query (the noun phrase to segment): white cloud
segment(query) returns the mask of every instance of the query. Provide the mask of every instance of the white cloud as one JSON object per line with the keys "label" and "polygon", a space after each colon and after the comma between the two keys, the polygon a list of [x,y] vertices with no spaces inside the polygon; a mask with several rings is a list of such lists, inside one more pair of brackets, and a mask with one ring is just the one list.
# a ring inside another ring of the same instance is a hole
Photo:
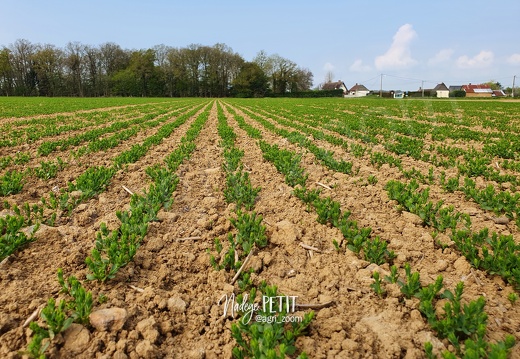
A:
{"label": "white cloud", "polygon": [[331,71],[333,71],[335,68],[335,66],[328,62],[324,65],[323,69],[328,72]]}
{"label": "white cloud", "polygon": [[493,52],[483,50],[478,54],[471,58],[465,55],[458,58],[457,61],[457,67],[464,69],[469,69],[484,68],[488,67],[492,64],[494,60],[494,56]]}
{"label": "white cloud", "polygon": [[452,55],[454,51],[451,49],[442,49],[432,58],[428,60],[428,65],[433,66],[443,63],[450,60]]}
{"label": "white cloud", "polygon": [[507,58],[507,62],[514,65],[520,65],[520,54],[513,54]]}
{"label": "white cloud", "polygon": [[401,26],[393,37],[393,41],[390,47],[384,55],[376,57],[375,61],[375,65],[378,70],[393,68],[401,68],[411,66],[418,62],[411,57],[410,43],[418,36],[411,24],[406,24]]}
{"label": "white cloud", "polygon": [[363,64],[363,62],[361,59],[357,59],[349,68],[350,71],[357,72],[366,72],[371,71],[371,67],[368,65]]}

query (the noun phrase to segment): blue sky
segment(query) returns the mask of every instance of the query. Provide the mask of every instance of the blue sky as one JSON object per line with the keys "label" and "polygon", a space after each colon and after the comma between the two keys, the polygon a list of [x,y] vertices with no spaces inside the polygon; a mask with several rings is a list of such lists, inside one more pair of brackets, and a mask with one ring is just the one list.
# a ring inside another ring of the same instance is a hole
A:
{"label": "blue sky", "polygon": [[285,57],[312,71],[315,85],[324,81],[327,72],[331,71],[335,80],[342,80],[350,87],[361,82],[371,89],[379,89],[380,74],[384,74],[382,87],[389,89],[416,90],[424,82],[424,88],[431,88],[441,81],[449,85],[495,80],[506,86],[511,86],[514,75],[520,75],[520,0],[484,1],[480,0],[392,1],[351,1],[265,0],[261,1],[243,0],[198,1],[158,0],[99,0],[83,1],[61,0],[0,0],[0,46],[8,46],[18,39],[26,39],[32,43],[51,44],[64,48],[67,43],[75,41],[94,46],[113,41],[126,49],[142,49],[161,44],[176,47],[184,47],[190,44],[212,45],[224,42],[247,60],[252,60],[260,50]]}

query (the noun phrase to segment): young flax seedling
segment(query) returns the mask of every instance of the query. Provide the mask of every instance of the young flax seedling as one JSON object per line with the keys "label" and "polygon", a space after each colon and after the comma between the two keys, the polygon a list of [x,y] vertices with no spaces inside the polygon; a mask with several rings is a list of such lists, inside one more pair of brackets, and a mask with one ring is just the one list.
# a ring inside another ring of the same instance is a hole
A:
{"label": "young flax seedling", "polygon": [[62,288],[61,292],[69,295],[74,299],[67,302],[67,308],[73,311],[72,317],[74,321],[83,324],[89,324],[89,316],[91,312],[93,303],[92,294],[91,292],[86,291],[77,278],[73,276],[71,276],[65,280],[62,269],[58,268],[58,281]]}
{"label": "young flax seedling", "polygon": [[370,286],[379,297],[383,297],[383,296],[385,293],[385,291],[382,285],[383,283],[380,278],[380,275],[378,271],[374,271],[372,274],[372,278],[374,279],[374,284],[373,282]]}
{"label": "young flax seedling", "polygon": [[[288,314],[284,305],[283,308],[276,308],[275,312],[265,311],[261,308],[252,320],[244,320],[244,316],[236,323],[231,325],[232,336],[237,343],[232,352],[233,357],[237,359],[256,358],[285,359],[288,356],[294,356],[296,352],[296,339],[303,334],[314,317],[314,312],[306,313],[301,322],[292,322],[287,326],[282,319]],[[279,298],[276,285],[271,287],[264,284],[259,286],[264,298]],[[251,305],[256,298],[256,288],[252,288],[250,294],[249,301]],[[266,318],[276,318],[271,322],[253,320],[257,317]],[[306,354],[301,354],[296,358],[300,359],[307,358]],[[244,299],[240,294],[237,302],[242,303]]]}
{"label": "young flax seedling", "polygon": [[406,281],[404,282],[398,280],[397,283],[401,287],[401,291],[405,296],[408,299],[416,295],[419,291],[421,287],[420,276],[419,272],[411,273],[411,268],[409,262],[404,265]]}

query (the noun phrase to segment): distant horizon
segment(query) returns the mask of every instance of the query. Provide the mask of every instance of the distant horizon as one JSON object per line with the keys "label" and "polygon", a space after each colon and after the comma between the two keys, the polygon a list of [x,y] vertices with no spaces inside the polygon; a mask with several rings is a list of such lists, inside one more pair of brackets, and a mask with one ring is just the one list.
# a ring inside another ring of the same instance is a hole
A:
{"label": "distant horizon", "polygon": [[186,2],[158,0],[146,1],[133,0],[93,1],[87,3],[76,2],[21,0],[4,0],[0,17],[0,46],[8,46],[19,39],[26,39],[32,43],[49,44],[62,48],[71,41],[94,46],[109,42],[115,43],[126,49],[144,49],[163,44],[174,47],[183,47],[192,44],[213,45],[220,42],[229,46],[247,61],[251,61],[259,51],[282,56],[313,72],[313,88],[324,82],[327,76],[332,75],[333,81],[341,80],[349,86],[359,83],[370,89],[379,88],[380,75],[384,74],[383,87],[411,91],[417,90],[423,84],[426,89],[444,81],[446,85],[498,81],[505,87],[511,87],[513,75],[520,75],[520,48],[518,22],[520,2],[516,0],[504,0],[498,4],[481,0],[455,2],[440,0],[431,5],[409,0],[399,2],[355,3],[333,0],[318,4],[309,0],[276,2],[272,0],[245,2],[234,0]]}

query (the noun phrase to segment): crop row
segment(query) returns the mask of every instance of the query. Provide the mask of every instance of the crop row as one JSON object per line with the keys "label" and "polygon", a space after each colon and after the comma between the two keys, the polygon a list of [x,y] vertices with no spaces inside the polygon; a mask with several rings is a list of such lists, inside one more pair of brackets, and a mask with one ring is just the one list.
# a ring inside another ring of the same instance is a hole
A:
{"label": "crop row", "polygon": [[[247,305],[252,306],[260,293],[263,299],[279,297],[276,286],[268,286],[265,282],[255,285],[251,280],[251,270],[244,270],[249,257],[255,254],[255,248],[261,249],[269,245],[265,231],[265,226],[261,224],[262,216],[253,211],[257,196],[261,188],[253,188],[250,182],[248,172],[244,171],[241,162],[244,152],[235,147],[236,134],[228,124],[226,117],[219,103],[217,107],[218,130],[223,150],[224,161],[223,166],[226,176],[226,185],[224,191],[224,196],[227,202],[235,204],[235,212],[236,218],[229,218],[236,231],[235,235],[228,233],[227,244],[222,244],[219,239],[215,239],[215,248],[218,257],[211,255],[210,260],[213,267],[218,270],[234,271],[240,292],[237,296],[237,300],[242,306]],[[270,312],[263,309],[258,311],[255,315],[275,317],[281,319],[271,323],[265,323],[255,320],[251,320],[244,311],[240,313],[241,318],[231,326],[232,336],[237,344],[233,349],[233,357],[238,359],[254,357],[284,358],[288,355],[293,355],[296,350],[295,343],[298,336],[302,335],[314,316],[313,311],[305,315],[303,321],[299,323],[292,323],[291,328],[285,326],[281,318],[287,315],[287,311]],[[304,352],[297,357],[301,359],[308,357]]]}

